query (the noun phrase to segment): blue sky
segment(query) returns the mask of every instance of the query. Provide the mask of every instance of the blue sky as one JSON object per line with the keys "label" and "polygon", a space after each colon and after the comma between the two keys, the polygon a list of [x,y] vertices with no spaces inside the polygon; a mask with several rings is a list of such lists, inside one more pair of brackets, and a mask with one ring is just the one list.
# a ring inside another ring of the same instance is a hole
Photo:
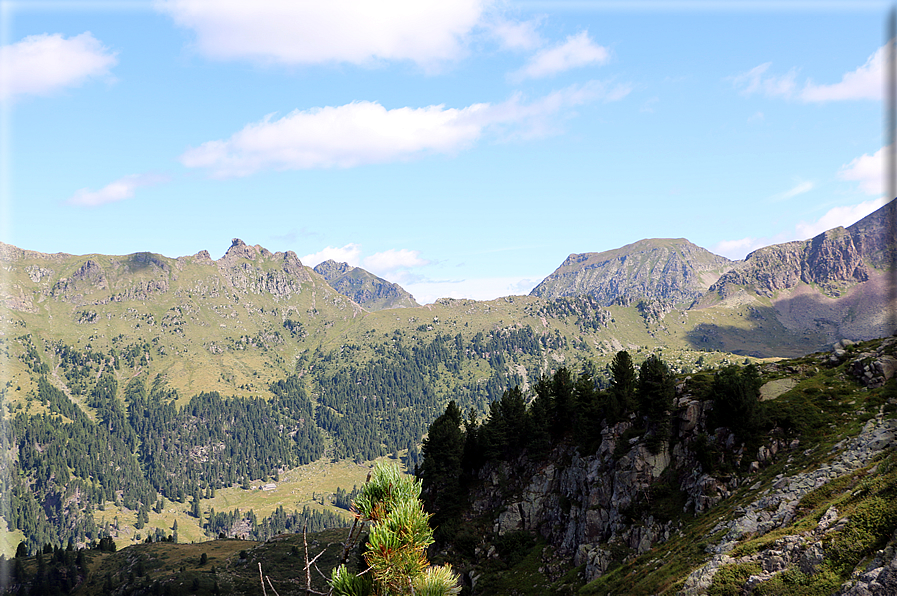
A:
{"label": "blue sky", "polygon": [[484,299],[527,292],[572,253],[603,251],[649,237],[682,237],[732,259],[769,243],[805,238],[837,225],[848,225],[881,205],[881,55],[886,2],[492,2],[479,0],[368,2],[337,0],[318,2],[169,0],[157,2],[2,2],[2,191],[0,241],[43,252],[125,254],[144,250],[175,257],[207,250],[218,259],[236,237],[275,251],[293,250],[310,266],[328,257],[364,267],[407,288],[422,303],[444,296]]}

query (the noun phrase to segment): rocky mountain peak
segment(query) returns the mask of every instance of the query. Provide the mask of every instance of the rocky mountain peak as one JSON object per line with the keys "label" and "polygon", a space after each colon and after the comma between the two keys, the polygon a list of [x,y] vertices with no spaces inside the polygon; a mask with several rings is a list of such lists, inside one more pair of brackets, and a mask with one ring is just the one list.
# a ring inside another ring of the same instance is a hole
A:
{"label": "rocky mountain peak", "polygon": [[389,308],[399,308],[419,306],[411,294],[397,284],[390,282],[371,273],[359,267],[354,267],[344,262],[339,262],[332,260],[327,260],[314,267],[314,271],[323,277],[335,290],[348,297],[368,310],[381,310]]}
{"label": "rocky mountain peak", "polygon": [[717,278],[732,265],[732,261],[703,249],[683,238],[673,239],[644,239],[617,249],[595,253],[570,254],[558,269],[544,280],[530,294],[546,298],[582,295],[589,295],[598,299],[605,306],[622,302],[628,303],[642,298],[672,303],[689,302],[702,295]]}
{"label": "rocky mountain peak", "polygon": [[888,263],[893,250],[889,221],[894,217],[895,205],[894,201],[847,228],[837,227],[823,232],[808,240],[794,241],[764,247],[750,253],[743,262],[718,279],[708,292],[726,298],[746,288],[761,296],[772,297],[774,293],[795,288],[800,283],[815,285],[828,297],[840,297],[847,288],[857,283],[868,281],[873,273],[870,268],[880,268]]}
{"label": "rocky mountain peak", "polygon": [[241,258],[253,260],[262,253],[260,247],[249,246],[239,238],[234,238],[230,247],[222,258],[224,260],[229,260]]}
{"label": "rocky mountain peak", "polygon": [[193,255],[192,258],[195,262],[206,263],[211,263],[212,261],[210,253],[206,250],[201,250]]}
{"label": "rocky mountain peak", "polygon": [[314,270],[325,278],[328,282],[340,276],[345,274],[354,269],[352,266],[344,262],[339,262],[329,259],[314,267]]}

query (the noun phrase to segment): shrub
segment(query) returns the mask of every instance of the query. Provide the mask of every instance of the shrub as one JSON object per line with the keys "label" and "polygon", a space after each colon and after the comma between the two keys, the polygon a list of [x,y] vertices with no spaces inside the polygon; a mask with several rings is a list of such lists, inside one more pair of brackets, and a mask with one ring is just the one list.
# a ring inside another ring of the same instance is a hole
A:
{"label": "shrub", "polygon": [[535,538],[528,532],[523,530],[508,533],[498,537],[494,543],[497,551],[501,559],[508,567],[512,567],[525,558],[536,544]]}
{"label": "shrub", "polygon": [[850,516],[848,526],[834,537],[826,550],[834,563],[844,569],[851,569],[866,555],[883,545],[897,526],[897,503],[892,499],[886,499],[876,496],[862,502]]}
{"label": "shrub", "polygon": [[708,591],[708,596],[740,596],[742,593],[741,587],[751,575],[759,574],[762,571],[758,563],[745,563],[744,564],[728,565],[720,568],[714,576],[713,581]]}

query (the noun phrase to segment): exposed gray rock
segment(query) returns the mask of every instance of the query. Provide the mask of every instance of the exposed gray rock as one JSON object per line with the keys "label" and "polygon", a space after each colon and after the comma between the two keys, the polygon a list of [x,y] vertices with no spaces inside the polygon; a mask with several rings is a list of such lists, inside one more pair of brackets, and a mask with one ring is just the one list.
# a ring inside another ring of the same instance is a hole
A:
{"label": "exposed gray rock", "polygon": [[[894,548],[890,547],[881,553],[872,563],[865,573],[864,573],[844,586],[837,596],[892,596],[897,593],[897,555]],[[897,541],[897,531],[892,538],[892,543]]]}
{"label": "exposed gray rock", "polygon": [[[840,452],[830,465],[811,471],[781,478],[759,498],[745,507],[737,518],[719,523],[710,533],[728,530],[720,542],[707,548],[718,555],[690,574],[680,595],[695,596],[706,594],[716,570],[733,561],[723,555],[733,549],[741,539],[749,535],[762,535],[774,529],[787,526],[793,519],[797,505],[801,497],[839,475],[852,472],[872,462],[879,453],[892,447],[897,437],[897,419],[883,420],[879,417],[868,422],[858,436],[834,445],[833,451]],[[760,562],[764,571],[775,572],[781,561],[798,565],[803,573],[813,573],[825,558],[821,539],[826,533],[840,530],[845,520],[838,520],[838,511],[833,506],[824,514],[815,530],[800,536],[786,536],[775,541],[773,548],[746,559]],[[872,582],[856,588],[857,592],[843,592],[852,596],[866,594],[862,590],[880,589]],[[871,594],[897,594],[897,592],[869,592]],[[754,579],[754,585],[769,578]],[[893,580],[897,583],[897,566]],[[836,468],[842,472],[833,473]]]}
{"label": "exposed gray rock", "polygon": [[881,342],[875,352],[863,352],[854,356],[849,365],[849,369],[859,382],[868,387],[872,388],[882,386],[897,373],[897,358],[887,353],[897,338],[889,337]]}
{"label": "exposed gray rock", "polygon": [[769,297],[775,292],[792,288],[799,283],[814,284],[830,297],[839,297],[846,286],[867,281],[869,277],[869,266],[878,267],[887,262],[882,256],[890,250],[891,238],[886,221],[896,205],[892,202],[848,228],[838,227],[821,233],[810,240],[789,242],[761,248],[749,254],[742,264],[723,275],[709,288],[708,293],[714,293],[724,298],[745,287],[750,287],[758,294]]}
{"label": "exposed gray rock", "polygon": [[825,558],[825,554],[821,543],[818,542],[811,545],[801,554],[799,562],[799,568],[801,572],[807,575],[812,575],[823,562]]}
{"label": "exposed gray rock", "polygon": [[[638,436],[631,440],[621,455],[618,444],[631,423],[627,421],[602,429],[602,441],[595,454],[583,458],[573,446],[558,447],[540,463],[530,461],[525,454],[514,461],[488,464],[480,472],[481,485],[472,492],[471,510],[475,515],[498,511],[492,519],[493,530],[501,535],[517,531],[528,531],[542,535],[562,556],[574,559],[578,565],[585,565],[585,578],[590,580],[600,576],[610,566],[614,544],[633,554],[648,552],[655,544],[668,540],[677,529],[674,524],[636,513],[655,483],[662,479],[675,482],[685,495],[686,509],[700,513],[732,493],[739,482],[736,478],[719,479],[702,472],[690,445],[705,428],[709,404],[685,396],[678,400],[675,448],[652,454]],[[772,513],[762,511],[745,523],[742,533],[774,525]]]}
{"label": "exposed gray rock", "polygon": [[654,318],[663,318],[654,304],[690,303],[705,292],[712,282],[731,266],[732,262],[695,245],[684,239],[645,239],[614,250],[597,253],[571,254],[560,267],[532,290],[531,295],[549,298],[583,295],[593,296],[603,305],[623,304],[628,305],[644,299]]}

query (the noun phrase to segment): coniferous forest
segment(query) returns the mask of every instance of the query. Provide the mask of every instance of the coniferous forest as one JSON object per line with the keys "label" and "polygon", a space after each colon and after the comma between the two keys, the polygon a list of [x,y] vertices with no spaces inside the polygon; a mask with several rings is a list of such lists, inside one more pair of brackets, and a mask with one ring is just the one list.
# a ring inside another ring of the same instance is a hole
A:
{"label": "coniferous forest", "polygon": [[[268,399],[239,397],[206,391],[189,397],[179,395],[160,374],[151,378],[141,372],[159,352],[150,342],[125,344],[120,338],[107,353],[89,345],[83,348],[52,342],[42,350],[29,334],[15,338],[36,387],[26,404],[0,403],[6,409],[1,487],[10,497],[7,511],[2,512],[10,530],[22,530],[28,552],[36,552],[47,545],[88,544],[107,535],[109,529],[95,521],[93,512],[107,502],[135,511],[139,529],[150,510],[160,510],[166,500],[196,505],[221,488],[274,479],[280,471],[320,459],[329,443],[331,458],[364,461],[403,451],[412,470],[418,462],[421,437],[449,399],[482,413],[508,389],[521,383],[517,361],[529,361],[547,347],[558,348],[565,340],[559,335],[536,334],[530,326],[470,336],[429,333],[424,341],[397,330],[373,346],[374,358],[360,357],[358,346],[349,345],[327,352],[320,349],[298,361],[295,374],[267,384]],[[247,536],[267,536],[276,530],[296,529],[298,522],[285,513],[261,520],[243,516],[250,527]],[[233,513],[213,513],[203,527],[210,538],[236,522]],[[470,381],[459,373],[469,365],[485,366],[489,376]],[[313,520],[315,528],[346,524],[344,517]],[[0,393],[1,400],[14,388],[7,386]]]}

